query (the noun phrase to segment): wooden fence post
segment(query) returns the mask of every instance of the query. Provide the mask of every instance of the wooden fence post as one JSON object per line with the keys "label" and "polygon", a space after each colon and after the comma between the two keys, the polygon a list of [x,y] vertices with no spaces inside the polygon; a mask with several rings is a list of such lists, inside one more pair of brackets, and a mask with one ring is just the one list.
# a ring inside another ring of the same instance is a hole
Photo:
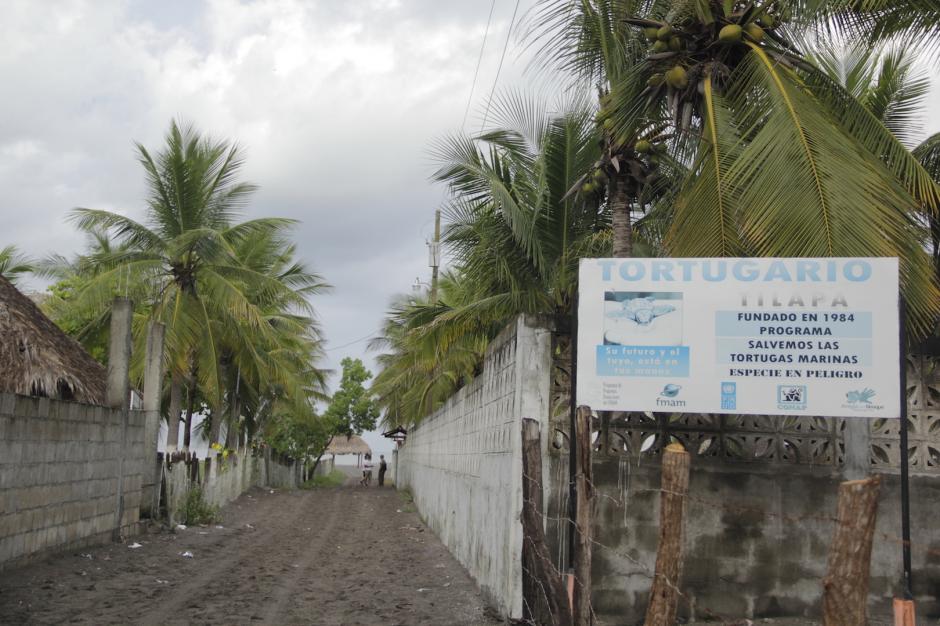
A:
{"label": "wooden fence post", "polygon": [[545,539],[542,512],[542,467],[539,422],[525,417],[522,421],[522,495],[523,499],[522,508],[523,542],[522,556],[523,566],[523,617],[532,623],[561,626],[571,626],[571,615],[563,580],[553,564]]}
{"label": "wooden fence post", "polygon": [[645,622],[645,626],[673,626],[676,622],[676,617],[679,594],[678,588],[682,557],[683,522],[685,499],[689,482],[690,456],[680,443],[671,443],[664,448],[662,464],[660,510],[660,529],[655,572]]}
{"label": "wooden fence post", "polygon": [[576,475],[577,511],[574,562],[574,575],[573,614],[575,626],[591,626],[593,622],[593,614],[591,600],[592,587],[591,572],[592,564],[594,488],[592,466],[592,412],[589,407],[581,406],[577,408],[575,441],[577,446],[576,465]]}
{"label": "wooden fence post", "polygon": [[839,487],[837,523],[830,547],[827,575],[823,582],[823,622],[825,626],[864,626],[867,622],[867,603],[868,597],[871,553],[876,520],[881,478],[876,476],[864,479],[842,482]]}

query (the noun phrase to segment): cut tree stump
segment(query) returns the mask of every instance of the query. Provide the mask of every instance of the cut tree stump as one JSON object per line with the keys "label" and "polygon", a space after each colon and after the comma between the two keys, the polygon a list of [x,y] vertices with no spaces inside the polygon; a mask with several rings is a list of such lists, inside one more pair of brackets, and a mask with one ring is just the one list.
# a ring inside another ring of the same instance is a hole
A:
{"label": "cut tree stump", "polygon": [[671,443],[664,449],[662,465],[660,512],[660,529],[655,572],[645,622],[645,626],[675,626],[679,593],[678,587],[681,568],[685,497],[688,489],[690,465],[690,456],[680,443]]}
{"label": "cut tree stump", "polygon": [[876,521],[878,499],[881,481],[880,477],[870,477],[865,479],[842,482],[839,487],[837,522],[829,554],[827,575],[823,582],[823,622],[825,626],[864,626],[867,622],[867,606],[869,585],[871,552]]}
{"label": "cut tree stump", "polygon": [[553,563],[545,539],[542,512],[542,467],[539,422],[525,417],[522,422],[522,489],[523,503],[522,510],[523,544],[522,554],[523,568],[523,618],[530,623],[542,625],[571,626],[571,612],[562,576]]}

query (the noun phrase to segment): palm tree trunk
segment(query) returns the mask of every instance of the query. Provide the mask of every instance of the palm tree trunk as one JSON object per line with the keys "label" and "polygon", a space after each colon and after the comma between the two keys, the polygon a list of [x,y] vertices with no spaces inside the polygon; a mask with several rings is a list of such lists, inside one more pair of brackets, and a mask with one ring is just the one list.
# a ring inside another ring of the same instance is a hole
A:
{"label": "palm tree trunk", "polygon": [[633,253],[633,234],[630,211],[631,205],[628,190],[628,176],[626,172],[621,172],[611,179],[609,189],[609,201],[611,213],[613,236],[613,256],[617,258],[624,258],[631,257]]}
{"label": "palm tree trunk", "polygon": [[233,400],[233,405],[232,418],[228,427],[226,436],[225,447],[228,449],[235,449],[240,442],[239,439],[239,430],[238,426],[239,416],[239,406],[237,396]]}
{"label": "palm tree trunk", "polygon": [[209,442],[210,446],[215,443],[219,443],[222,423],[224,419],[223,413],[221,409],[211,410],[211,423],[209,433]]}
{"label": "palm tree trunk", "polygon": [[182,376],[177,372],[173,372],[171,379],[170,398],[168,413],[168,430],[165,450],[169,454],[176,452],[178,447],[180,414],[182,409]]}
{"label": "palm tree trunk", "polygon": [[191,439],[192,421],[196,392],[197,379],[194,371],[188,388],[187,407],[184,432],[184,452],[188,452],[190,448]]}

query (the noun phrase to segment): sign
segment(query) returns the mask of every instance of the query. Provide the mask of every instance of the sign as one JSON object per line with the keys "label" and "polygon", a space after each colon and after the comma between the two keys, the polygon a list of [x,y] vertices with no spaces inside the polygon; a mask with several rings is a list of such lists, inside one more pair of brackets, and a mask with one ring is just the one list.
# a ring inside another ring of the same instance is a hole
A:
{"label": "sign", "polygon": [[661,259],[581,259],[579,288],[577,402],[597,410],[833,416],[895,418],[900,416],[899,367],[898,264],[895,258],[705,258]]}

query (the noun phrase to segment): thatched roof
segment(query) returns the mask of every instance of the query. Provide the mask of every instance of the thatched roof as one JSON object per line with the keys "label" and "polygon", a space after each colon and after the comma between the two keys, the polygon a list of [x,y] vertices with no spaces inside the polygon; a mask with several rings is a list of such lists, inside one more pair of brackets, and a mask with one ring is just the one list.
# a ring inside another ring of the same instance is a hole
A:
{"label": "thatched roof", "polygon": [[34,302],[20,292],[7,280],[0,275],[0,391],[35,396],[44,396],[93,404],[103,404],[106,390],[107,369],[89,355],[79,343],[67,335],[40,310]]}
{"label": "thatched roof", "polygon": [[359,436],[354,435],[350,437],[342,436],[335,436],[327,449],[327,453],[336,455],[349,454],[371,454],[371,449],[365,441]]}

